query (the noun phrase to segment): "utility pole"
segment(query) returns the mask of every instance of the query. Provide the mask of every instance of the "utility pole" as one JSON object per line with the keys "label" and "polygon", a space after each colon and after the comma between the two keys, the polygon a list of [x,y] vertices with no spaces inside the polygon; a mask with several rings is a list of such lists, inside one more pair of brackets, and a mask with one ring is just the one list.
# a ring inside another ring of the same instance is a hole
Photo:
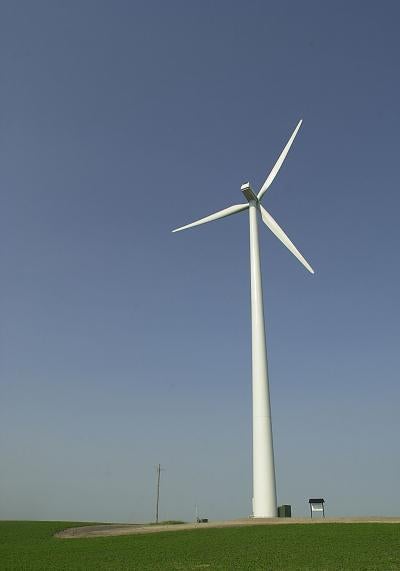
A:
{"label": "utility pole", "polygon": [[159,505],[160,485],[160,477],[162,469],[160,464],[158,464],[156,469],[157,471],[157,486],[156,505],[156,519],[155,523],[158,524],[159,520]]}

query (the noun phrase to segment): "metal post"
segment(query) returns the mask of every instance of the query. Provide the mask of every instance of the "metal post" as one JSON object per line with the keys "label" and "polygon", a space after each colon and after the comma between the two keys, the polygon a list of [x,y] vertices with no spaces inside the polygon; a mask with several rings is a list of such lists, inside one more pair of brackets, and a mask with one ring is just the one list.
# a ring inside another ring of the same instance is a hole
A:
{"label": "metal post", "polygon": [[157,488],[156,507],[156,519],[155,523],[158,524],[159,518],[159,505],[160,485],[160,480],[161,466],[162,465],[158,464],[157,469]]}

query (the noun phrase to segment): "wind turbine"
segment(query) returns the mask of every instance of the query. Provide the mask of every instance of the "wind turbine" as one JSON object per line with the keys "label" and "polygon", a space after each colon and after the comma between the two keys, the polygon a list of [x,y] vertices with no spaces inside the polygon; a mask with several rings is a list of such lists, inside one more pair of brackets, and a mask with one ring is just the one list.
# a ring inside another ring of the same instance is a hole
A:
{"label": "wind turbine", "polygon": [[262,199],[278,173],[302,124],[301,119],[261,188],[259,192],[255,194],[249,183],[242,184],[241,190],[248,203],[231,206],[194,222],[172,231],[176,232],[232,215],[245,210],[249,210],[250,237],[251,310],[252,342],[252,388],[253,410],[253,517],[258,518],[277,517],[277,504],[271,414],[264,318],[262,285],[257,218],[257,211],[261,214],[262,221],[272,232],[313,275],[314,271],[270,214],[261,204]]}

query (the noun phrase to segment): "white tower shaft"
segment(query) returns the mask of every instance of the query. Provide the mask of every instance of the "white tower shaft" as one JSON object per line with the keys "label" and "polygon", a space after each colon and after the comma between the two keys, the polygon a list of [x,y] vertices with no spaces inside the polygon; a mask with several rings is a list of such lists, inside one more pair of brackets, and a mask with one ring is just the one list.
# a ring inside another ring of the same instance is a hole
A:
{"label": "white tower shaft", "polygon": [[265,332],[263,302],[261,268],[260,261],[257,216],[257,202],[251,201],[249,207],[250,231],[250,262],[251,284],[251,312],[252,334],[252,386],[253,408],[253,517],[265,518],[277,516],[277,503],[272,428]]}

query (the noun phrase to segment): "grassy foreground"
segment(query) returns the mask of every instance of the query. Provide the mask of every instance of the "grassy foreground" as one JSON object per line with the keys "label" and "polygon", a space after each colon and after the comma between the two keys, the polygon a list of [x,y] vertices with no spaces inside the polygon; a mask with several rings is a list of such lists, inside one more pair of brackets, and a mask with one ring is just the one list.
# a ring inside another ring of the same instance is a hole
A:
{"label": "grassy foreground", "polygon": [[400,570],[400,524],[341,524],[256,526],[237,528],[205,529],[120,537],[81,539],[57,539],[53,537],[54,532],[80,524],[68,522],[0,522],[0,569],[13,570],[141,570],[208,570],[297,570],[337,571],[342,570]]}

